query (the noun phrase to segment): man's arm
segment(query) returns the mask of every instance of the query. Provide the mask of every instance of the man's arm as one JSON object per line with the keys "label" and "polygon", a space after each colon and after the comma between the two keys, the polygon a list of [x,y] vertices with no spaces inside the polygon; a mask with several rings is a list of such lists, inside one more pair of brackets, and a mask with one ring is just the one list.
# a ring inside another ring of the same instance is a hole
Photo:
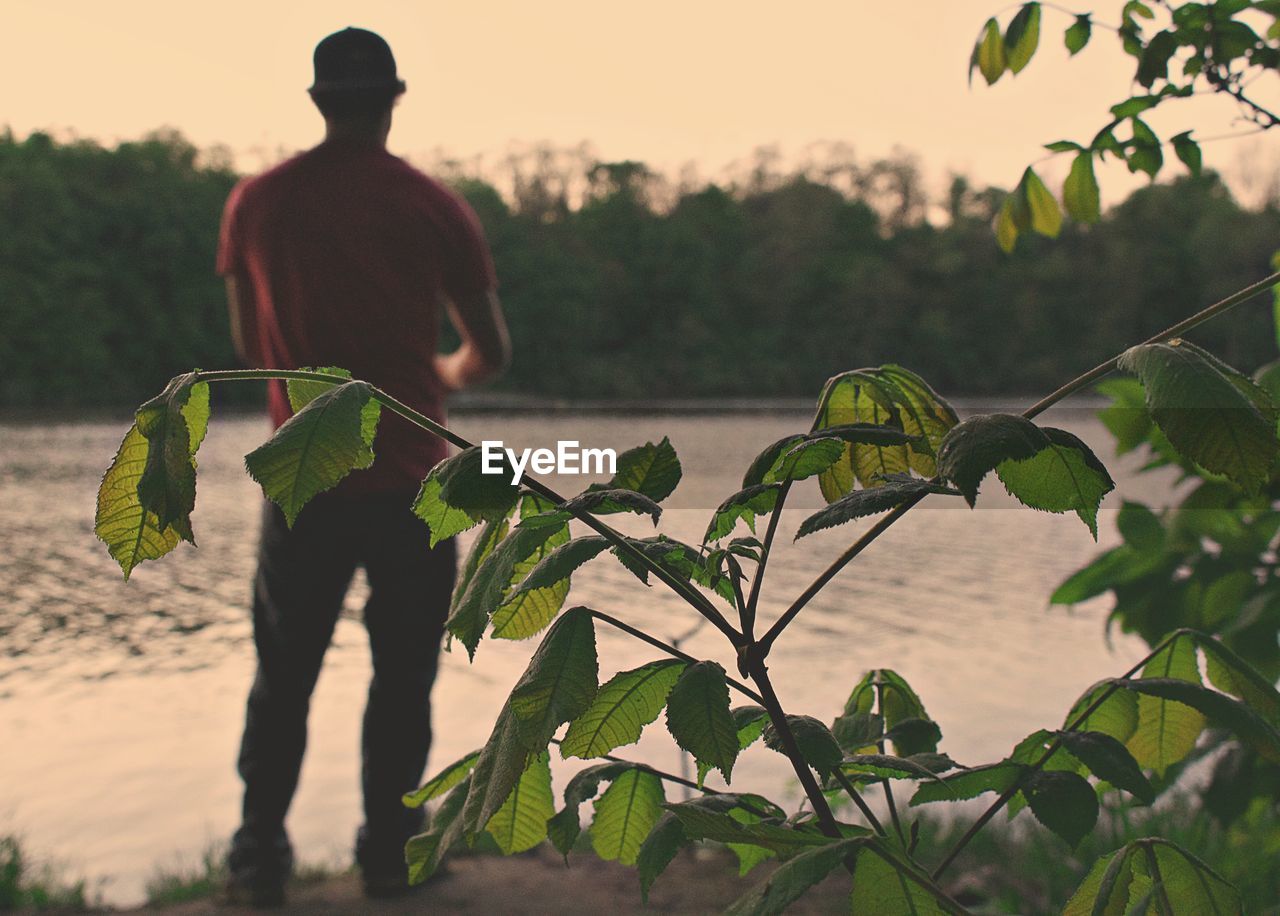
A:
{"label": "man's arm", "polygon": [[446,301],[446,310],[450,320],[462,340],[460,347],[452,353],[436,355],[434,368],[446,390],[456,391],[499,376],[508,367],[511,357],[511,346],[507,326],[497,294],[490,290],[480,294]]}
{"label": "man's arm", "polygon": [[252,285],[248,278],[233,273],[226,276],[226,289],[229,309],[230,333],[235,351],[242,364],[246,367],[259,367],[263,361],[256,314],[256,302],[254,298]]}

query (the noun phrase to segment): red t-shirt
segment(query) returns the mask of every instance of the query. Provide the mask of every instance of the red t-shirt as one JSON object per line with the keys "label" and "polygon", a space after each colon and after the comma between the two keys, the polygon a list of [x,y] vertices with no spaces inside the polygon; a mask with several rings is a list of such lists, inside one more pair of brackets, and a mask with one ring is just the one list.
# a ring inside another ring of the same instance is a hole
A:
{"label": "red t-shirt", "polygon": [[[444,393],[431,363],[437,349],[441,296],[457,300],[485,293],[497,284],[489,251],[475,213],[458,195],[382,148],[323,143],[258,176],[238,183],[224,209],[217,265],[218,272],[251,284],[264,368],[342,367],[441,423],[445,421]],[[376,458],[372,468],[354,472],[339,486],[347,493],[414,490],[432,466],[447,455],[447,445],[384,408],[374,446]],[[269,412],[277,428],[292,415],[283,382],[269,382]]]}

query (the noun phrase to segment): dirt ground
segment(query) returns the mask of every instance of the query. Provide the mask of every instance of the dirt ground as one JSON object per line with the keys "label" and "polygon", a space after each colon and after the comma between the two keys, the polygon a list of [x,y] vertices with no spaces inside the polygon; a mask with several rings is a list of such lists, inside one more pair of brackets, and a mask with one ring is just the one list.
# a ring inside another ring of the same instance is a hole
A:
{"label": "dirt ground", "polygon": [[[762,865],[743,880],[736,877],[736,864],[725,854],[706,850],[682,853],[654,883],[647,908],[642,904],[635,869],[599,860],[589,853],[574,856],[569,867],[547,846],[516,857],[477,856],[450,859],[446,872],[406,897],[390,901],[365,899],[355,872],[292,888],[285,908],[271,912],[301,916],[332,916],[424,913],[439,914],[649,914],[698,914],[719,912],[751,886],[766,879],[770,867]],[[809,893],[787,912],[800,914],[848,912],[849,877],[836,875]],[[180,916],[235,916],[263,911],[229,906],[211,899],[161,908],[145,908],[128,912]]]}

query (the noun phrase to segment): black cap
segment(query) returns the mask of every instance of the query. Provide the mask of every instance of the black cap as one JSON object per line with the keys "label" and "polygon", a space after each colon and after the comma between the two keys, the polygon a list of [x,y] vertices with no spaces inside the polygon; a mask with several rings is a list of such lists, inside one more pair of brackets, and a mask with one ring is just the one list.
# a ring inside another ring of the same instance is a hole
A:
{"label": "black cap", "polygon": [[387,90],[399,93],[405,91],[406,83],[398,78],[394,56],[387,42],[372,31],[351,27],[325,37],[316,47],[314,53],[314,82],[308,91],[313,94],[367,90]]}

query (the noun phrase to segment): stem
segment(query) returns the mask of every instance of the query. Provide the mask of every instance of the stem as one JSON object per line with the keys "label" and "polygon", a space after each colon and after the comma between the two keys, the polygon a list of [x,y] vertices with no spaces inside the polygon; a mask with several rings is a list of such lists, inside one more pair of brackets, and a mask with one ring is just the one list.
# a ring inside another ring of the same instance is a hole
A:
{"label": "stem", "polygon": [[[910,498],[899,505],[861,537],[843,553],[803,592],[774,624],[760,641],[760,651],[766,656],[773,642],[806,604],[846,565],[872,542],[923,499],[923,495]],[[1280,282],[1280,272],[1276,272],[1143,341],[1138,346],[1160,343],[1179,336],[1273,287]],[[1123,354],[1117,355],[1072,380],[1022,412],[1023,418],[1032,419],[1063,399],[1087,387],[1116,369],[1118,361]]]}
{"label": "stem", "polygon": [[[936,880],[952,863],[963,849],[991,819],[1002,808],[1020,791],[1026,779],[1041,769],[1063,744],[1060,736],[1053,740],[1034,764],[1020,772],[1011,785],[971,826],[932,873],[932,877]],[[1176,639],[1191,631],[1180,629],[1173,632],[1158,644],[1153,650],[1118,679],[1114,679],[1063,731],[1075,731],[1123,685],[1114,682],[1124,680],[1135,674]]]}
{"label": "stem", "polygon": [[[1158,909],[1163,916],[1172,916],[1174,910],[1165,888],[1163,881],[1156,881]],[[1154,880],[1161,872],[1152,845],[1149,841],[1142,841],[1142,846],[1149,874]]]}
{"label": "stem", "polygon": [[[674,657],[691,664],[695,664],[700,660],[608,614],[589,608],[589,613],[594,617]],[[761,695],[746,685],[726,675],[726,682],[749,698],[763,706],[764,701]]]}
{"label": "stem", "polygon": [[[722,631],[736,648],[744,644],[743,636],[732,627],[716,607],[691,585],[673,574],[632,545],[622,534],[586,511],[573,511],[573,515],[616,547],[636,560],[671,588],[701,615]],[[324,382],[332,385],[343,384],[350,380],[329,374],[299,370],[254,369],[200,372],[196,374],[199,381],[217,381],[291,379]],[[415,425],[462,449],[471,448],[475,445],[432,419],[408,406],[375,386],[369,385],[371,396],[381,404]],[[560,506],[567,501],[564,497],[532,477],[525,477],[525,487]]]}
{"label": "stem", "polygon": [[[886,801],[895,830],[904,848],[909,845],[907,837],[902,825],[892,791],[890,779],[886,779],[883,783]],[[875,684],[877,711],[883,721],[885,716],[884,703],[884,686],[877,672]],[[883,737],[876,743],[880,754],[884,755],[886,746]]]}
{"label": "stem", "polygon": [[798,743],[769,679],[766,666],[761,658],[754,656],[749,659],[750,676],[760,688],[762,705],[765,709],[799,780],[818,820],[819,827],[825,835],[835,838],[841,838],[840,830],[824,794],[815,779],[813,771],[805,760],[799,748]]}
{"label": "stem", "polygon": [[852,783],[844,773],[837,768],[831,772],[833,776],[859,809],[877,834],[883,837],[887,837],[887,833],[883,826]]}

